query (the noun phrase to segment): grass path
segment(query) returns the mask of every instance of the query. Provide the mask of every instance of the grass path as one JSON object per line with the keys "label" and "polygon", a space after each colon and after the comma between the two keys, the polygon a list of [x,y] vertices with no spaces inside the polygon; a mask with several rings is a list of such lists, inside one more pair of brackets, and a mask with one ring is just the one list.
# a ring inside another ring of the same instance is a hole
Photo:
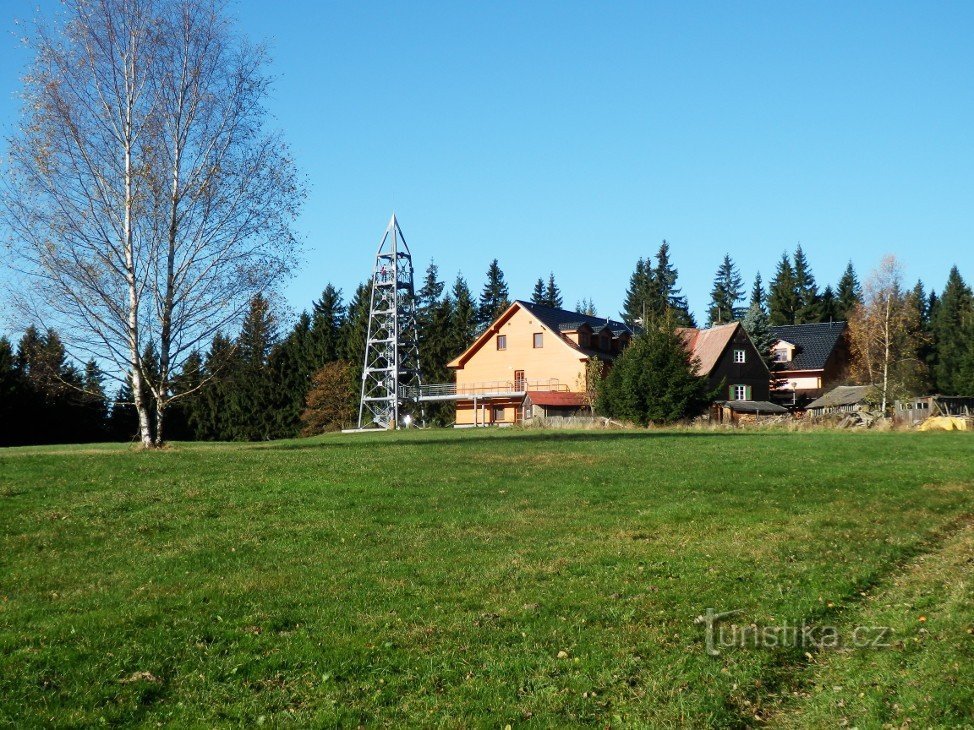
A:
{"label": "grass path", "polygon": [[[523,432],[509,431],[340,436],[256,445],[181,444],[163,453],[144,454],[107,446],[0,450],[0,724],[221,726],[227,724],[502,726],[509,725],[741,726],[768,715],[782,724],[839,720],[830,702],[841,698],[865,728],[892,716],[866,689],[835,698],[815,688],[854,685],[817,672],[866,672],[876,687],[916,694],[899,707],[932,725],[957,718],[970,696],[936,667],[957,665],[970,675],[970,643],[927,639],[868,656],[815,656],[811,664],[796,651],[741,649],[710,657],[694,617],[709,608],[742,611],[741,620],[761,625],[808,620],[818,623],[860,620],[886,590],[926,590],[909,601],[928,613],[924,627],[948,638],[970,627],[970,566],[943,536],[974,510],[974,470],[970,434],[846,433]],[[924,565],[951,565],[895,584],[940,539]]]}
{"label": "grass path", "polygon": [[888,646],[880,650],[870,647],[821,652],[791,677],[790,691],[772,699],[768,716],[773,727],[904,726],[930,727],[937,726],[971,727],[974,720],[974,518],[962,518],[930,550],[919,553],[876,590],[868,593],[857,608],[844,617],[839,625],[847,632],[851,626],[889,626]]}

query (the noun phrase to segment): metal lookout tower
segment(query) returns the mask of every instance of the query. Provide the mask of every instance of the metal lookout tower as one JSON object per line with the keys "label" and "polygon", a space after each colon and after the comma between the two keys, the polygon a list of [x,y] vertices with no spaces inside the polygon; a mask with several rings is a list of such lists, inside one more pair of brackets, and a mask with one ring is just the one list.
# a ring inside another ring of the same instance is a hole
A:
{"label": "metal lookout tower", "polygon": [[421,383],[414,295],[413,266],[410,252],[394,213],[379,244],[372,278],[369,321],[363,369],[358,429],[393,429],[408,425],[416,415],[412,411],[419,406],[416,398],[407,398],[406,394],[418,391]]}

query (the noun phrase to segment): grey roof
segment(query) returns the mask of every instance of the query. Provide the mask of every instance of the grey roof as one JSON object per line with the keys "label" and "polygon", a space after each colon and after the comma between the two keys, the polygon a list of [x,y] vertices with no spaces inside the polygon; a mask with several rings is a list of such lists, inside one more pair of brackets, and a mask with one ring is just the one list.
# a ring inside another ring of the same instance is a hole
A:
{"label": "grey roof", "polygon": [[556,331],[562,332],[576,329],[583,324],[587,324],[597,333],[607,327],[616,336],[623,333],[633,334],[633,329],[624,323],[607,318],[582,314],[577,312],[534,304],[523,300],[516,301],[533,314],[548,327]]}
{"label": "grey roof", "polygon": [[845,321],[836,322],[775,326],[770,329],[774,337],[795,345],[796,349],[791,363],[786,365],[784,369],[805,370],[819,370],[824,368],[830,356],[835,349],[846,327]]}
{"label": "grey roof", "polygon": [[856,404],[865,400],[870,390],[871,386],[839,386],[808,404],[807,409],[837,407]]}
{"label": "grey roof", "polygon": [[770,414],[781,414],[788,413],[788,410],[780,405],[765,401],[735,400],[730,401],[723,401],[722,403],[737,413]]}

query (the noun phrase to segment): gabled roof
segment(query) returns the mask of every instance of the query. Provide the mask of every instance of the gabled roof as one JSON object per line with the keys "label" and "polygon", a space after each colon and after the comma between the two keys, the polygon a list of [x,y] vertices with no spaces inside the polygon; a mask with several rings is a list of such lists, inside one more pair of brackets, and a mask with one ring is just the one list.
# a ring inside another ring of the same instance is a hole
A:
{"label": "gabled roof", "polygon": [[594,351],[581,348],[561,333],[565,331],[570,331],[559,326],[559,319],[551,313],[561,313],[563,320],[567,321],[567,315],[577,320],[581,317],[587,323],[591,320],[599,320],[599,318],[591,318],[574,312],[546,307],[541,307],[522,300],[516,300],[482,332],[466,350],[448,363],[447,368],[462,368],[466,361],[476,352],[498,331],[498,327],[509,319],[519,309],[525,309],[534,315],[543,326],[554,333],[563,345],[583,356],[590,356]]}
{"label": "gabled roof", "polygon": [[706,329],[688,328],[680,328],[676,331],[684,338],[687,347],[699,360],[698,375],[709,375],[717,364],[721,356],[735,335],[740,323],[735,322]]}
{"label": "gabled roof", "polygon": [[796,347],[791,363],[784,366],[784,370],[819,370],[824,369],[829,358],[838,344],[846,328],[846,322],[834,322],[776,326],[770,328],[774,337]]}
{"label": "gabled roof", "polygon": [[808,404],[807,409],[833,407],[837,407],[856,404],[865,400],[869,393],[871,386],[839,386]]}
{"label": "gabled roof", "polygon": [[587,405],[586,393],[551,391],[529,391],[526,396],[533,404],[545,407],[557,407],[562,406],[567,407]]}
{"label": "gabled roof", "polygon": [[788,413],[788,410],[780,405],[765,401],[759,401],[739,400],[737,401],[722,401],[721,403],[735,413],[754,414],[783,414]]}
{"label": "gabled roof", "polygon": [[606,328],[615,335],[626,333],[633,334],[633,329],[627,324],[607,318],[582,314],[577,312],[534,304],[523,299],[516,302],[536,316],[541,322],[553,330],[561,332],[574,331],[583,324],[587,324],[597,333]]}

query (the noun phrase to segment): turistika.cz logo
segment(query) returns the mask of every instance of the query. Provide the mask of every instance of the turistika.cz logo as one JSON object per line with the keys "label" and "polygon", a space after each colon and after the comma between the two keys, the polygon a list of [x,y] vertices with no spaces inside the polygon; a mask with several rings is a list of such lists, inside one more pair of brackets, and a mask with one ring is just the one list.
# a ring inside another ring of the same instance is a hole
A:
{"label": "turistika.cz logo", "polygon": [[884,626],[857,626],[844,630],[832,626],[785,622],[781,624],[762,626],[755,624],[742,625],[728,621],[744,612],[737,610],[717,613],[713,608],[708,608],[705,613],[695,618],[694,623],[703,626],[706,651],[710,656],[719,656],[723,650],[736,649],[789,649],[794,648],[817,651],[843,648],[862,649],[883,649],[891,646],[892,628]]}

